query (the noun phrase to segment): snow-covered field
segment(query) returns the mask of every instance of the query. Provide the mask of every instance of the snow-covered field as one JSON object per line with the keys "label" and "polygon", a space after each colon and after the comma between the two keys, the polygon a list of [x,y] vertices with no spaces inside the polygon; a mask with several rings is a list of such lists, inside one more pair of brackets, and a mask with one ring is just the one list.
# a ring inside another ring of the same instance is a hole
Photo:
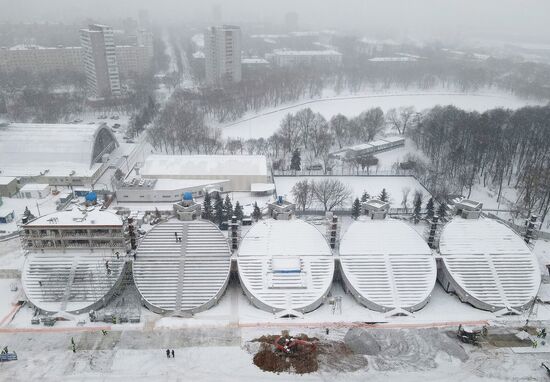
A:
{"label": "snow-covered field", "polygon": [[420,91],[416,90],[384,92],[375,91],[353,95],[339,96],[329,96],[319,99],[299,102],[264,110],[258,113],[249,113],[238,121],[222,125],[222,134],[226,137],[240,137],[245,139],[262,137],[267,138],[277,130],[283,117],[288,113],[294,113],[309,106],[314,112],[320,112],[327,120],[339,113],[343,114],[349,117],[353,117],[370,108],[379,107],[385,111],[389,109],[404,106],[413,106],[419,111],[438,105],[451,105],[468,110],[483,111],[498,107],[502,107],[514,109],[527,105],[537,105],[542,103],[532,100],[525,100],[510,94],[496,91],[473,93],[465,93],[445,91]]}
{"label": "snow-covered field", "polygon": [[[413,176],[334,176],[330,177],[320,176],[274,176],[277,194],[283,196],[289,200],[293,200],[291,189],[297,182],[305,179],[316,180],[321,180],[327,178],[340,180],[349,187],[352,192],[352,197],[343,208],[350,208],[354,198],[362,196],[363,192],[367,191],[372,196],[378,196],[384,187],[389,194],[389,199],[392,208],[402,208],[401,203],[403,196],[403,188],[410,188],[409,198],[409,204],[411,204],[416,190],[423,192],[424,203],[430,198],[430,194]],[[312,209],[321,207],[313,205]]]}

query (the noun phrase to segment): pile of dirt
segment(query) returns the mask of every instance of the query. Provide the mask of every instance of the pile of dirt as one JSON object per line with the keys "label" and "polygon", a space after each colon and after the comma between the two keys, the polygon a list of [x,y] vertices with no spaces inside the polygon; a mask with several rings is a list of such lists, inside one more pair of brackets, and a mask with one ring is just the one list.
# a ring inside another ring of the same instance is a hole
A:
{"label": "pile of dirt", "polygon": [[281,343],[286,339],[290,340],[295,339],[306,341],[313,345],[305,345],[301,344],[294,347],[287,353],[275,347],[275,341],[281,336],[273,335],[262,336],[252,341],[261,343],[260,349],[256,354],[253,359],[254,364],[264,371],[275,372],[293,372],[299,374],[311,373],[317,371],[318,369],[316,338],[311,338],[304,334],[290,337],[287,333],[283,333]]}
{"label": "pile of dirt", "polygon": [[[330,370],[353,371],[366,367],[368,363],[366,358],[362,355],[354,353],[345,343],[334,341],[320,341],[314,337],[310,337],[304,334],[293,336],[289,336],[287,332],[283,332],[282,336],[276,335],[265,335],[251,341],[253,343],[260,342],[260,346],[253,358],[254,364],[264,371],[277,373],[286,372],[301,374],[310,373],[320,370]],[[279,337],[282,337],[279,344],[286,344],[285,339],[296,339],[309,342],[315,346],[304,344],[293,346],[291,350],[287,352],[283,349],[277,349],[275,343]]]}

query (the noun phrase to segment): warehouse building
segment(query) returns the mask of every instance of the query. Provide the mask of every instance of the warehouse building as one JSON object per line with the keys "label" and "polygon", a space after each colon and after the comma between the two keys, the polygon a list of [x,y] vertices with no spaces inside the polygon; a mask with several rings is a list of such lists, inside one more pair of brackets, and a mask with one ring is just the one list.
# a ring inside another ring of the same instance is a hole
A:
{"label": "warehouse building", "polygon": [[20,179],[21,184],[32,183],[40,183],[52,185],[91,185],[100,176],[107,166],[105,162],[109,155],[118,145],[116,138],[106,124],[99,125],[13,123],[0,126],[0,175],[10,177],[16,177]]}
{"label": "warehouse building", "polygon": [[267,161],[265,156],[257,155],[150,155],[145,161],[143,167],[140,169],[141,177],[151,179],[188,179],[229,180],[229,186],[225,191],[251,191],[252,184],[257,183],[270,183],[270,177],[267,166]]}
{"label": "warehouse building", "polygon": [[147,179],[134,178],[124,182],[117,186],[116,194],[118,202],[175,202],[180,200],[185,192],[191,192],[194,197],[202,197],[206,190],[215,189],[221,192],[225,190],[229,189],[229,180],[189,179]]}
{"label": "warehouse building", "polygon": [[18,181],[16,177],[0,176],[0,197],[11,197],[15,195],[17,193],[18,189]]}

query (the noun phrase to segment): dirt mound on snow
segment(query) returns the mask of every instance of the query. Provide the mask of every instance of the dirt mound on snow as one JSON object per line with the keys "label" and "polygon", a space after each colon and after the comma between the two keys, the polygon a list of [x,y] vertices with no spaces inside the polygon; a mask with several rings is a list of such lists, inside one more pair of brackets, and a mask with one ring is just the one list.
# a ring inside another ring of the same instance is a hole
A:
{"label": "dirt mound on snow", "polygon": [[264,335],[250,342],[261,342],[260,347],[253,358],[254,364],[264,371],[279,373],[286,372],[301,374],[310,373],[320,370],[328,369],[332,370],[353,371],[367,366],[367,362],[366,358],[360,355],[356,355],[347,345],[342,342],[330,341],[320,341],[316,338],[303,334],[290,337],[287,333],[283,333],[281,344],[285,343],[287,337],[289,340],[296,339],[313,344],[300,344],[294,347],[288,352],[284,350],[278,349],[275,345],[276,340],[282,336],[276,335]]}

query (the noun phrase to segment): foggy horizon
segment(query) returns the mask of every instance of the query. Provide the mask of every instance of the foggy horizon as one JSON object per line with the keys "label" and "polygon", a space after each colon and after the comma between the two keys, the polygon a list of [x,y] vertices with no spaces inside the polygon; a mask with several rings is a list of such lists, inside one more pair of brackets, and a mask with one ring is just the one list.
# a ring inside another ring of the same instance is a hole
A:
{"label": "foggy horizon", "polygon": [[212,9],[215,4],[220,5],[222,23],[279,25],[283,24],[285,13],[296,12],[299,18],[299,30],[337,29],[345,33],[364,34],[384,38],[404,38],[426,40],[442,40],[479,39],[520,42],[550,42],[550,25],[545,21],[550,13],[550,2],[539,0],[516,1],[512,0],[489,0],[481,2],[472,0],[425,0],[418,2],[392,0],[382,3],[371,0],[324,1],[320,2],[308,0],[296,1],[285,0],[274,2],[266,0],[222,1],[217,0],[193,1],[162,0],[151,3],[144,0],[133,1],[127,0],[114,2],[103,0],[85,0],[76,2],[67,0],[53,0],[46,3],[38,0],[27,0],[19,2],[5,2],[0,22],[53,22],[74,23],[89,18],[103,22],[131,17],[136,18],[140,9],[148,10],[154,23],[188,23],[194,25],[212,25]]}

